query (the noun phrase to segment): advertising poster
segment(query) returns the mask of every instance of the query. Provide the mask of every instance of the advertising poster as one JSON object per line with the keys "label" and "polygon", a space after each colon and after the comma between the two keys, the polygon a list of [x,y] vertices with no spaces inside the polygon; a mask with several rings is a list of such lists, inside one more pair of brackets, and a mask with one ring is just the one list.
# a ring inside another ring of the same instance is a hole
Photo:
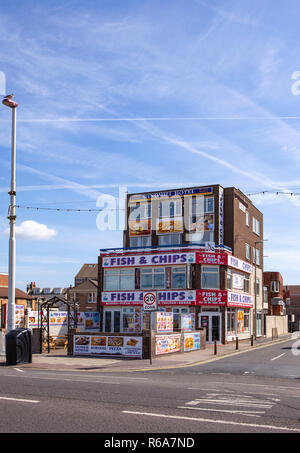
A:
{"label": "advertising poster", "polygon": [[144,220],[130,220],[129,223],[129,236],[132,237],[151,235],[151,219],[146,219]]}
{"label": "advertising poster", "polygon": [[98,312],[78,312],[77,315],[77,328],[79,331],[92,330],[99,330],[100,326],[100,313]]}
{"label": "advertising poster", "polygon": [[165,354],[176,352],[180,352],[181,348],[181,335],[179,334],[175,334],[173,335],[163,335],[155,336],[155,353],[156,355]]}
{"label": "advertising poster", "polygon": [[97,355],[102,354],[111,355],[119,355],[131,357],[142,357],[142,337],[106,336],[96,336],[74,335],[74,355],[78,354],[78,355],[82,354]]}
{"label": "advertising poster", "polygon": [[171,312],[157,312],[156,317],[156,328],[157,332],[172,332],[173,330],[173,313]]}
{"label": "advertising poster", "polygon": [[25,309],[24,305],[15,305],[15,322],[16,328],[21,328],[25,326]]}
{"label": "advertising poster", "polygon": [[194,316],[191,314],[181,314],[181,329],[187,330],[191,330],[193,328],[194,320]]}
{"label": "advertising poster", "polygon": [[200,348],[200,333],[188,333],[184,334],[184,352],[186,352],[194,350],[199,350]]}
{"label": "advertising poster", "polygon": [[179,233],[183,232],[183,218],[181,217],[170,218],[158,219],[157,218],[156,226],[156,230],[157,234],[160,234]]}
{"label": "advertising poster", "polygon": [[189,228],[189,232],[191,233],[207,231],[214,231],[214,215],[212,214],[204,214],[206,215],[194,216],[192,217]]}

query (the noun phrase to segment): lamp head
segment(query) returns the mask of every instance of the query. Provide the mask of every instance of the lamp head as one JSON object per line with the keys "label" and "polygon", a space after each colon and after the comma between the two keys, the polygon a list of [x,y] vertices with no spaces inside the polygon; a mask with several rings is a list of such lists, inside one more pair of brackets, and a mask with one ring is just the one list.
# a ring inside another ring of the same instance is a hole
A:
{"label": "lamp head", "polygon": [[14,95],[12,94],[8,94],[10,95],[7,95],[3,98],[2,103],[2,104],[7,106],[11,108],[15,108],[18,107],[18,104],[14,101],[12,99]]}

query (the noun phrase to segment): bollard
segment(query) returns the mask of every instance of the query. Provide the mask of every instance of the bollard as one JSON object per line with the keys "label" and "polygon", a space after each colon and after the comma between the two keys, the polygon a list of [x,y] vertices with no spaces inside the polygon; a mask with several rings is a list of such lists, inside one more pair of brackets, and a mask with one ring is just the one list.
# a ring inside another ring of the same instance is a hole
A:
{"label": "bollard", "polygon": [[238,337],[236,337],[236,350],[238,350],[239,349],[238,344]]}
{"label": "bollard", "polygon": [[251,335],[251,346],[255,345],[254,344],[254,337],[255,336]]}
{"label": "bollard", "polygon": [[214,355],[217,355],[217,342],[215,339],[214,344]]}

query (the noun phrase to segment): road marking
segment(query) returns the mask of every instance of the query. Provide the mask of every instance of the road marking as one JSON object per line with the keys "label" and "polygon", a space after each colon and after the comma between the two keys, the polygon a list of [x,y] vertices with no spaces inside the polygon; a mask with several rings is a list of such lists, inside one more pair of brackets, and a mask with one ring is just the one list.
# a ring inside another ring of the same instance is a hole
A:
{"label": "road marking", "polygon": [[[44,371],[46,372],[41,371],[40,373],[35,373],[35,376],[42,376],[46,375],[57,376],[82,377],[88,377],[99,378],[113,379],[134,380],[141,380],[145,381],[150,379],[149,378],[135,377],[116,376],[110,375],[101,375],[97,374],[89,375],[80,374],[64,373],[50,372]],[[20,371],[25,372],[22,370],[18,370]],[[18,369],[14,368],[15,369],[17,370]]]}
{"label": "road marking", "polygon": [[[51,377],[31,376],[25,376],[21,378],[47,380],[67,381],[70,382],[70,381],[75,383],[78,382],[83,382],[92,383],[105,384],[118,385],[121,383],[119,382],[115,382],[99,380],[85,379],[73,379],[61,378]],[[7,377],[16,377],[18,378],[20,376],[14,375],[4,375]]]}
{"label": "road marking", "polygon": [[41,401],[35,400],[20,399],[8,397],[0,397],[1,400],[6,400],[20,402],[34,403],[38,403]]}
{"label": "road marking", "polygon": [[282,353],[282,354],[271,359],[271,361],[275,360],[285,355],[287,353]]}
{"label": "road marking", "polygon": [[16,371],[24,373],[24,371],[20,369],[16,368],[13,369],[16,370]]}
{"label": "road marking", "polygon": [[[260,387],[266,387],[270,389],[278,390],[281,389],[285,390],[290,389],[294,391],[300,391],[299,387],[285,386],[281,386],[262,384],[254,384],[248,383],[232,382],[226,382],[226,385],[232,385],[236,386],[237,385],[241,385],[245,387],[251,386]],[[225,383],[221,381],[212,381],[208,384],[212,385],[216,384],[220,384],[224,387]]]}
{"label": "road marking", "polygon": [[218,412],[227,413],[245,415],[247,416],[258,417],[258,418],[262,415],[256,415],[259,414],[263,414],[266,412],[262,411],[251,411],[233,410],[217,409],[203,408],[193,407],[179,406],[176,408],[181,409],[196,410],[201,411]]}
{"label": "road marking", "polygon": [[182,420],[201,422],[218,424],[239,426],[256,428],[261,429],[267,429],[285,431],[300,432],[300,429],[269,425],[258,424],[229,421],[200,418],[193,417],[179,416],[162,414],[142,412],[132,411],[122,411],[122,413],[127,414],[145,416],[163,418]]}

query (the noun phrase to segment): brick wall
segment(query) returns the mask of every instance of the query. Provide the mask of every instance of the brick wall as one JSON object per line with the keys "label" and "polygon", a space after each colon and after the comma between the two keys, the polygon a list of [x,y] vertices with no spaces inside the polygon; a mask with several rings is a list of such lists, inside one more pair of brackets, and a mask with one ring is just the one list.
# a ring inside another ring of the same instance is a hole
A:
{"label": "brick wall", "polygon": [[8,287],[8,275],[6,274],[1,274],[0,272],[0,286],[3,286]]}

